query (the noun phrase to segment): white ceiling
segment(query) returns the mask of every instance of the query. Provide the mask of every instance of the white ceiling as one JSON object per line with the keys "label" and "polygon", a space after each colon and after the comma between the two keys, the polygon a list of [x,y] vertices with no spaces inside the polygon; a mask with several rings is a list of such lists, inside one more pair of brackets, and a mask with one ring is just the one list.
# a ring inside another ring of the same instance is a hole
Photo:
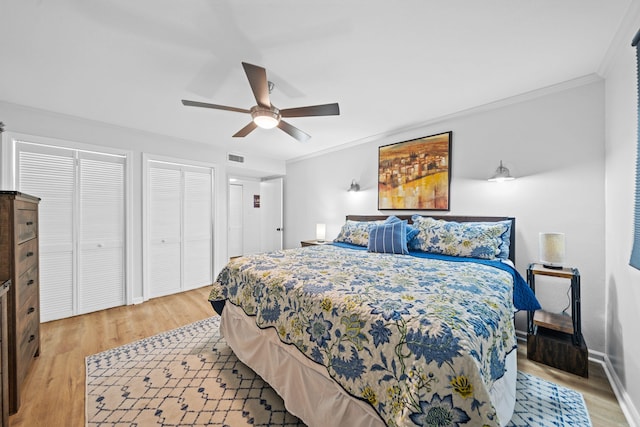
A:
{"label": "white ceiling", "polygon": [[[2,0],[0,7],[0,100],[146,131],[221,146],[228,150],[280,159],[289,159],[418,125],[438,117],[596,72],[632,0],[412,0],[397,2],[386,0],[261,0]],[[181,98],[249,109],[255,101],[240,62],[244,61],[266,67],[268,78],[276,84],[270,100],[280,108],[339,102],[341,116],[292,118],[288,122],[313,136],[307,143],[300,143],[278,129],[258,129],[245,138],[230,137],[251,120],[247,114],[181,106]]]}

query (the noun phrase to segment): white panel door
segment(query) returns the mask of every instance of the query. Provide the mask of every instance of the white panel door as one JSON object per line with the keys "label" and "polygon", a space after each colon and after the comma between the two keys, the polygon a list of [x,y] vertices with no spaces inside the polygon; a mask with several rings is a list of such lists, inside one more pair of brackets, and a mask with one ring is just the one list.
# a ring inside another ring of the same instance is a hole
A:
{"label": "white panel door", "polygon": [[78,313],[81,314],[125,304],[124,251],[125,221],[125,163],[124,158],[93,153],[79,153],[79,192],[78,275]]}
{"label": "white panel door", "polygon": [[39,207],[39,243],[40,305],[42,322],[71,316],[75,314],[74,297],[75,293],[74,278],[74,240],[75,236],[74,221],[76,217],[74,210],[75,176],[75,154],[73,150],[17,142],[16,146],[17,150],[17,187],[19,191],[42,198]]}
{"label": "white panel door", "polygon": [[262,251],[265,252],[283,249],[283,215],[282,211],[283,207],[283,178],[275,178],[261,182],[261,198],[262,220]]}
{"label": "white panel door", "polygon": [[183,173],[184,183],[184,240],[183,262],[184,268],[183,289],[195,289],[212,283],[212,263],[213,257],[212,242],[212,169],[195,170],[185,169]]}
{"label": "white panel door", "polygon": [[179,292],[182,287],[181,283],[182,273],[181,259],[182,223],[182,187],[181,172],[179,168],[172,165],[150,162],[148,181],[149,200],[148,219],[149,236],[147,261],[151,297],[161,296]]}
{"label": "white panel door", "polygon": [[239,184],[229,184],[228,188],[229,194],[228,217],[228,254],[229,258],[240,256],[242,256],[244,252],[243,241],[243,220],[244,216],[243,207],[243,185]]}

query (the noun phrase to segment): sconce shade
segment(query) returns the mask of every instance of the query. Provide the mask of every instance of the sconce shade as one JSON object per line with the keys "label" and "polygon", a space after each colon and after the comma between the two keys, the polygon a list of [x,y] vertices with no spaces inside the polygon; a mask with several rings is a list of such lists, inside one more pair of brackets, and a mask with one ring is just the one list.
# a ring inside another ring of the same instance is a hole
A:
{"label": "sconce shade", "polygon": [[539,233],[539,258],[544,267],[551,268],[562,268],[565,260],[565,237],[564,233]]}
{"label": "sconce shade", "polygon": [[360,186],[359,185],[354,178],[351,183],[350,187],[348,191],[354,191],[356,192],[360,190]]}
{"label": "sconce shade", "polygon": [[320,223],[316,225],[316,240],[320,242],[324,242],[326,235],[326,224],[322,224]]}
{"label": "sconce shade", "polygon": [[492,182],[501,182],[513,180],[515,179],[510,173],[509,169],[503,166],[502,161],[500,161],[500,165],[499,166],[496,170],[495,174],[490,178],[488,180]]}

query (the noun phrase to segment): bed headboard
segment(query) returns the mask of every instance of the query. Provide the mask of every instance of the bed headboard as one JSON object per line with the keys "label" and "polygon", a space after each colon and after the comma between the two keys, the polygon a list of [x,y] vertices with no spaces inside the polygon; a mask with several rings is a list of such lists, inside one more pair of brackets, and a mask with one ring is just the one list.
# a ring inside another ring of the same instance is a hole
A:
{"label": "bed headboard", "polygon": [[[440,220],[462,222],[495,222],[507,220],[511,220],[512,224],[510,234],[510,243],[509,258],[515,266],[516,240],[515,238],[516,234],[516,224],[515,217],[474,216],[460,216],[448,215],[444,216],[430,215],[421,215]],[[355,221],[368,221],[385,220],[389,215],[347,215],[345,219]],[[412,223],[411,216],[413,215],[395,215],[402,220],[408,220],[409,223]]]}

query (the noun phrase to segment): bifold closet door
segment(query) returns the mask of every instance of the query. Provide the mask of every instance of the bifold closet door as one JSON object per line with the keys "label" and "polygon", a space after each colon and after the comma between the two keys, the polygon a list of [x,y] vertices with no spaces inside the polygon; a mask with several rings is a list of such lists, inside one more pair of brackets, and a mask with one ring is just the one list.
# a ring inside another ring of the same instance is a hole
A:
{"label": "bifold closet door", "polygon": [[78,167],[79,171],[79,182],[78,201],[79,211],[78,254],[78,303],[79,313],[85,313],[125,304],[126,299],[125,295],[124,276],[125,194],[124,190],[125,166],[124,158],[111,156],[107,157],[92,153],[79,153]]}
{"label": "bifold closet door", "polygon": [[184,267],[183,289],[186,290],[212,284],[212,267],[213,261],[212,238],[212,169],[198,170],[185,169],[184,174]]}
{"label": "bifold closet door", "polygon": [[75,154],[73,150],[22,143],[17,143],[17,174],[19,191],[40,197],[39,212],[39,251],[40,305],[42,322],[67,317],[74,315],[75,264],[74,260],[75,220],[77,216],[74,210],[74,200],[76,181]]}
{"label": "bifold closet door", "polygon": [[148,230],[146,263],[149,294],[151,298],[170,294],[207,285],[212,283],[213,260],[212,237],[213,212],[212,207],[213,169],[149,160],[148,169],[148,212],[147,216]]}
{"label": "bifold closet door", "polygon": [[182,234],[181,197],[181,172],[178,167],[168,164],[149,166],[149,208],[148,212],[149,232],[149,254],[147,258],[149,269],[149,274],[151,297],[161,296],[181,291],[181,238]]}
{"label": "bifold closet door", "polygon": [[122,156],[41,145],[28,142],[18,142],[17,147],[17,184],[19,191],[35,195],[41,198],[39,210],[41,321],[48,321],[126,304],[125,281],[125,168],[126,158]]}

